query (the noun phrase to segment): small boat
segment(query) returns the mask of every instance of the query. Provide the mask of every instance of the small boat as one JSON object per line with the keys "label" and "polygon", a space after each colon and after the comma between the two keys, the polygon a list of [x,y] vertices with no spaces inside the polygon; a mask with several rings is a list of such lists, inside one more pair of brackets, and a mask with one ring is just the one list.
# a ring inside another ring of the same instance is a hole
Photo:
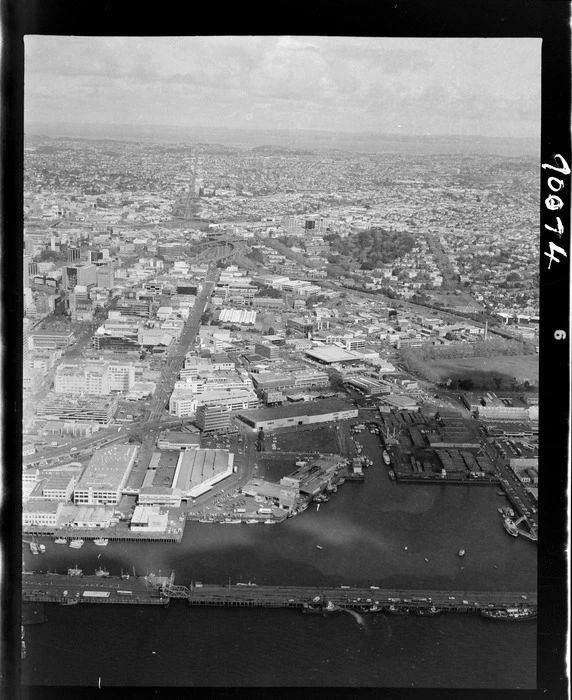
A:
{"label": "small boat", "polygon": [[428,558],[424,558],[425,562],[428,562],[429,561]]}
{"label": "small boat", "polygon": [[124,574],[122,570],[121,569],[120,578],[122,580],[128,580],[130,577],[131,576],[127,573]]}
{"label": "small boat", "polygon": [[76,563],[76,566],[72,568],[68,568],[68,576],[81,576],[84,574],[83,573],[82,569],[78,568]]}
{"label": "small boat", "polygon": [[30,549],[33,555],[37,555],[40,554],[40,550],[38,544],[35,542],[31,541],[29,544]]}
{"label": "small boat", "polygon": [[339,611],[341,608],[335,605],[329,600],[326,604],[322,603],[303,603],[301,611],[305,614],[325,614]]}
{"label": "small boat", "polygon": [[384,461],[384,463],[388,466],[390,465],[391,461],[390,457],[387,451],[387,450],[384,449],[382,452],[382,457]]}
{"label": "small boat", "polygon": [[58,537],[54,539],[54,543],[60,545],[66,545],[67,543],[67,539],[62,537]]}
{"label": "small boat", "polygon": [[75,549],[79,549],[83,546],[84,542],[84,540],[80,538],[78,539],[72,539],[69,543],[69,547]]}
{"label": "small boat", "polygon": [[320,550],[324,549],[323,548],[322,546],[318,545],[316,545],[316,548]]}
{"label": "small boat", "polygon": [[463,557],[464,556],[466,552],[465,553],[465,549],[461,549],[460,551],[459,549],[458,555],[459,557]]}
{"label": "small boat", "polygon": [[507,608],[503,610],[481,610],[481,616],[492,619],[508,621],[521,621],[537,618],[537,613],[536,608],[522,607],[520,608]]}
{"label": "small boat", "polygon": [[93,544],[97,546],[107,546],[109,542],[110,541],[106,538],[97,538],[93,540]]}
{"label": "small boat", "polygon": [[320,503],[317,503],[317,507],[316,512],[318,512],[320,507]]}
{"label": "small boat", "polygon": [[513,521],[509,518],[504,518],[503,523],[505,530],[511,535],[515,537],[517,537],[519,533],[518,534],[518,529]]}
{"label": "small boat", "polygon": [[388,474],[391,480],[396,480],[396,475],[394,470],[392,469],[390,470],[389,470]]}
{"label": "small boat", "polygon": [[239,519],[233,519],[227,518],[220,522],[223,524],[240,524],[242,521]]}
{"label": "small boat", "polygon": [[263,520],[264,524],[267,525],[275,524],[278,522],[274,520]]}
{"label": "small boat", "polygon": [[244,522],[247,524],[256,524],[260,522],[259,520],[255,519],[248,519]]}
{"label": "small boat", "polygon": [[197,521],[200,523],[207,523],[211,522],[210,519],[204,518],[202,518]]}
{"label": "small boat", "polygon": [[95,575],[99,577],[109,577],[109,571],[101,567],[95,571]]}
{"label": "small boat", "polygon": [[407,608],[399,608],[397,607],[393,604],[390,605],[384,608],[384,610],[387,614],[392,615],[409,615],[409,609]]}
{"label": "small boat", "polygon": [[38,544],[38,549],[40,554],[42,554],[46,552],[46,548],[44,544]]}
{"label": "small boat", "polygon": [[62,606],[66,606],[77,605],[80,601],[76,598],[66,598],[60,602],[59,605]]}
{"label": "small boat", "polygon": [[441,614],[442,611],[433,605],[427,608],[418,608],[414,611],[416,615],[423,616],[432,616]]}

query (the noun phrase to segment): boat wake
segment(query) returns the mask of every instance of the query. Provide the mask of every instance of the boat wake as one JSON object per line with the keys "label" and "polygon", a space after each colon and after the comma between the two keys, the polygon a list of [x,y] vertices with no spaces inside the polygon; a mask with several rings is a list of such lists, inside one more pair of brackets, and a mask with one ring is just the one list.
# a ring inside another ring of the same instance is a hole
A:
{"label": "boat wake", "polygon": [[352,610],[343,608],[343,611],[348,613],[355,618],[359,625],[360,625],[365,629],[366,629],[366,625],[363,617],[356,612]]}

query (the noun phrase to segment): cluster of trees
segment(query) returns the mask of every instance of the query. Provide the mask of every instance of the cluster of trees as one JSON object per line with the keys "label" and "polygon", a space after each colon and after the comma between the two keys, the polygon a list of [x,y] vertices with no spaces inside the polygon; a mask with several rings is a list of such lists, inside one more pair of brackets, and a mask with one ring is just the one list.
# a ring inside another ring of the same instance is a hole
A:
{"label": "cluster of trees", "polygon": [[265,259],[262,253],[259,249],[253,248],[247,254],[246,252],[246,257],[253,261],[257,263],[263,264],[265,263]]}
{"label": "cluster of trees", "polygon": [[358,261],[363,269],[372,269],[394,261],[410,251],[415,246],[415,239],[411,234],[389,231],[379,227],[375,227],[360,232],[356,235],[341,238],[338,234],[330,234],[324,237],[330,244],[333,250],[341,255],[350,257]]}

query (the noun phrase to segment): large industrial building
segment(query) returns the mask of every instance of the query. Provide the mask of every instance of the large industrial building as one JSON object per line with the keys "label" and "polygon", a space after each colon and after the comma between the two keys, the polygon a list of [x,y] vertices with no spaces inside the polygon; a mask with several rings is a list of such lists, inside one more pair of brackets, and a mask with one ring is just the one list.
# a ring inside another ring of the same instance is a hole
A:
{"label": "large industrial building", "polygon": [[74,504],[97,505],[116,504],[120,499],[122,490],[126,483],[136,458],[138,447],[131,445],[113,445],[96,451],[92,457],[86,469],[74,488]]}
{"label": "large industrial building", "polygon": [[304,351],[305,355],[310,359],[320,364],[327,365],[337,365],[351,364],[363,362],[363,356],[353,351],[346,350],[334,345],[328,345],[319,347]]}
{"label": "large industrial building", "polygon": [[292,427],[299,425],[311,424],[341,420],[357,417],[358,409],[342,401],[331,399],[327,399],[307,403],[286,405],[277,407],[263,408],[247,411],[241,411],[236,418],[238,424],[256,431],[261,429],[268,431],[279,428]]}
{"label": "large industrial building", "polygon": [[182,499],[195,498],[209,490],[217,483],[230,476],[233,472],[233,466],[234,454],[224,450],[207,450],[197,449],[184,451],[180,454],[173,480],[173,489],[180,489]]}

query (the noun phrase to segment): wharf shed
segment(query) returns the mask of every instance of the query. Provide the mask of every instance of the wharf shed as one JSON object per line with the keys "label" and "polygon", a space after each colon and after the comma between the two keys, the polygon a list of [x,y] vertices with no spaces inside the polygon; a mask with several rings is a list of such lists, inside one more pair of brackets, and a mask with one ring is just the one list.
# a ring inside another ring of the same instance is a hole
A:
{"label": "wharf shed", "polygon": [[194,498],[209,490],[217,483],[231,475],[233,471],[233,463],[234,455],[226,450],[209,450],[195,449],[181,452],[178,460],[173,482],[173,489],[180,489],[182,499]]}
{"label": "wharf shed", "polygon": [[270,431],[280,428],[342,420],[358,417],[358,409],[345,402],[332,399],[326,399],[309,403],[297,404],[290,404],[278,407],[263,408],[239,412],[236,418],[237,422],[254,431],[263,430]]}

